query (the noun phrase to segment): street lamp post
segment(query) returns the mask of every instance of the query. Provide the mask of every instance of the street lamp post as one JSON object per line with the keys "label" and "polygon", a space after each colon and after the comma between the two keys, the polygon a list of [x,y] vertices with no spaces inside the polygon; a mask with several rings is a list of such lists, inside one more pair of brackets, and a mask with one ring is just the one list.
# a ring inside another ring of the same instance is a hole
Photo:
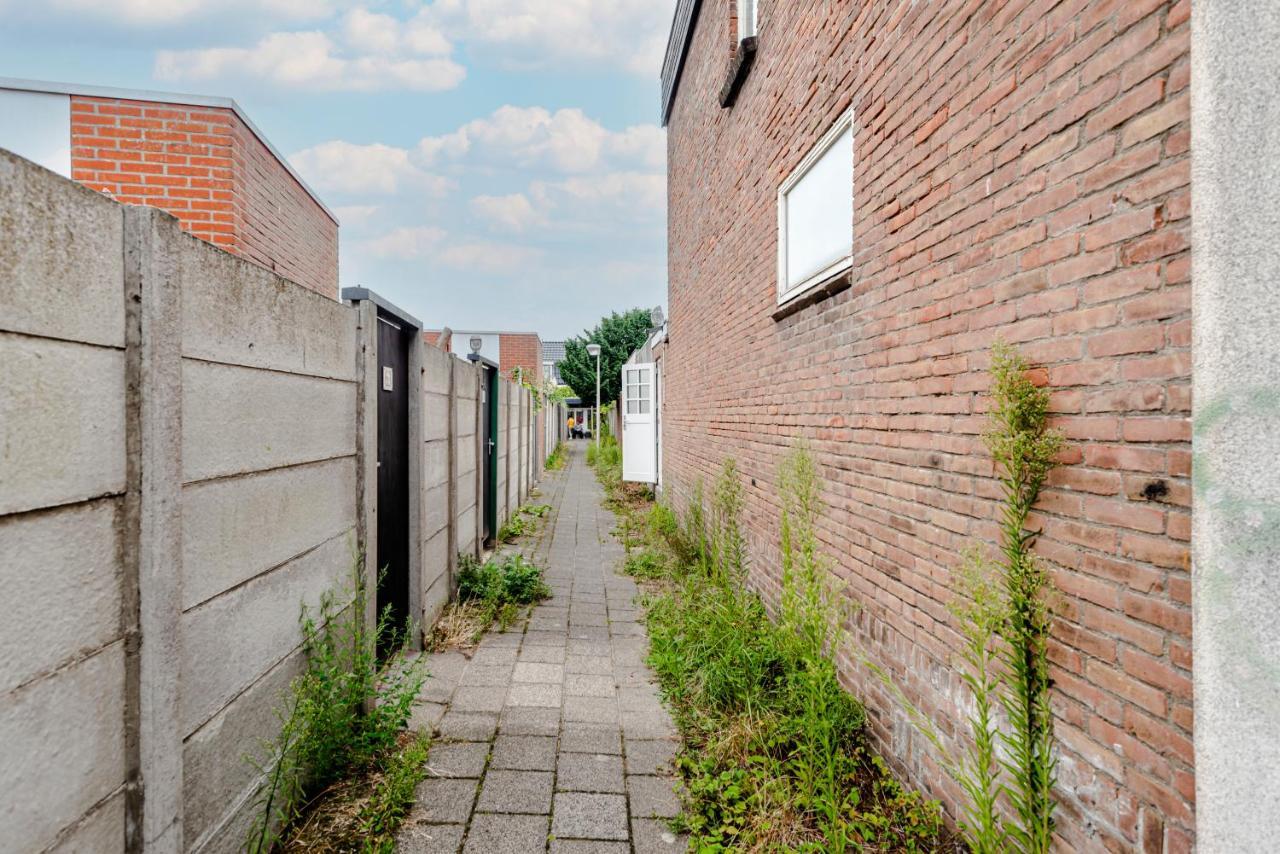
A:
{"label": "street lamp post", "polygon": [[595,357],[596,361],[596,408],[595,443],[598,452],[600,445],[601,406],[600,395],[601,369],[600,355],[601,357],[601,348],[599,344],[589,343],[586,348],[589,355]]}

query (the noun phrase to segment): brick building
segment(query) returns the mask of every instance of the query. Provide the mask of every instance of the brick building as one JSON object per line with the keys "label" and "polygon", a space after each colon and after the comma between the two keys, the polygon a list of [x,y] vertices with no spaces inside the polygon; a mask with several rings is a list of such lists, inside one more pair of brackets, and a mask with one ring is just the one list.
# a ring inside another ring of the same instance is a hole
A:
{"label": "brick building", "polygon": [[[470,344],[472,338],[479,338],[481,342],[480,354],[498,364],[500,373],[510,379],[512,370],[518,367],[522,368],[526,377],[535,382],[543,375],[542,360],[542,343],[537,333],[505,332],[488,332],[448,330],[450,339],[444,342],[443,348],[458,355],[465,356],[472,351]],[[440,346],[441,330],[424,330],[425,341],[432,346]]]}
{"label": "brick building", "polygon": [[184,230],[336,300],[338,284],[338,221],[232,99],[136,91],[0,78],[0,145],[125,203],[156,206],[178,217]]}
{"label": "brick building", "polygon": [[[952,662],[960,639],[949,611],[951,570],[971,543],[995,541],[998,486],[981,440],[990,345],[997,337],[1016,345],[1053,389],[1054,420],[1069,446],[1039,505],[1037,552],[1051,564],[1061,601],[1051,650],[1060,748],[1057,830],[1063,851],[1187,851],[1195,841],[1189,550],[1191,520],[1190,0],[1050,0],[833,3],[819,0],[680,1],[663,71],[663,118],[668,127],[670,320],[663,372],[663,483],[678,506],[731,455],[745,476],[752,582],[775,602],[779,585],[776,465],[798,436],[808,439],[825,475],[828,512],[820,536],[859,607],[852,638],[944,732],[953,749],[964,736],[967,696]],[[871,735],[896,771],[956,811],[960,790],[887,690],[845,654],[841,673],[869,710]]]}

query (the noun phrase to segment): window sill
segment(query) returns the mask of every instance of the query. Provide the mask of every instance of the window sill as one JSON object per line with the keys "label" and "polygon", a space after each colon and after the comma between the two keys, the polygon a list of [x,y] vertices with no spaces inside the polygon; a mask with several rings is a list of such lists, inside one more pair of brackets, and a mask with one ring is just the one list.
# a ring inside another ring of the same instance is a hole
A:
{"label": "window sill", "polygon": [[852,286],[852,269],[844,269],[821,283],[811,286],[803,293],[780,306],[770,315],[774,321],[780,321],[846,290]]}
{"label": "window sill", "polygon": [[742,39],[735,51],[730,62],[728,77],[720,93],[720,103],[723,109],[733,105],[742,86],[754,62],[757,45],[757,37],[752,36]]}

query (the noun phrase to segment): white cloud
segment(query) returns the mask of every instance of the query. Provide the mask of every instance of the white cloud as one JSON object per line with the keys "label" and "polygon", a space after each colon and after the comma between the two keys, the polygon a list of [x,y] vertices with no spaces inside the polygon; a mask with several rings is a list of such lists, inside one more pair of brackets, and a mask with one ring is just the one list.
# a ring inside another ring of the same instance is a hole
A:
{"label": "white cloud", "polygon": [[328,0],[117,0],[111,3],[104,3],[100,0],[52,0],[48,7],[51,11],[76,16],[89,16],[133,26],[148,27],[160,27],[183,23],[215,14],[250,13],[257,17],[278,21],[298,22],[323,20],[333,15],[339,4]]}
{"label": "white cloud", "polygon": [[503,58],[516,65],[530,67],[570,64],[616,67],[635,74],[658,75],[676,0],[487,0],[438,0],[427,10],[452,36],[501,51]]}
{"label": "white cloud", "polygon": [[333,209],[341,225],[345,227],[364,225],[379,209],[376,205],[351,205],[349,206],[339,206]]}
{"label": "white cloud", "polygon": [[413,54],[427,56],[448,56],[453,48],[442,32],[421,14],[404,23],[389,15],[370,12],[362,7],[350,11],[345,17],[343,23],[344,42],[352,49],[372,54]]}
{"label": "white cloud", "polygon": [[364,241],[361,245],[364,250],[374,257],[386,259],[409,260],[430,257],[447,233],[442,229],[432,226],[398,227],[379,237]]}
{"label": "white cloud", "polygon": [[493,242],[478,241],[447,246],[433,256],[441,263],[456,269],[493,275],[509,274],[521,271],[535,263],[542,257],[542,250],[532,247]]}
{"label": "white cloud", "polygon": [[576,108],[565,108],[553,112],[541,107],[521,107],[504,105],[489,116],[469,122],[450,134],[425,138],[419,143],[418,152],[427,163],[447,156],[455,158],[472,153],[490,164],[526,167],[544,166],[564,173],[586,173],[612,165],[627,164],[662,170],[665,163],[665,131],[654,125],[635,126],[620,132],[612,132]]}
{"label": "white cloud", "polygon": [[546,219],[541,212],[534,208],[528,197],[521,192],[503,196],[480,195],[472,199],[470,205],[471,211],[499,230],[521,233],[533,226],[543,223]]}
{"label": "white cloud", "polygon": [[289,160],[307,181],[318,189],[353,194],[393,194],[403,190],[411,190],[435,197],[445,196],[453,184],[446,178],[425,172],[412,163],[409,150],[381,144],[360,145],[335,139],[290,155]]}
{"label": "white cloud", "polygon": [[636,215],[650,215],[664,211],[666,203],[666,175],[631,172],[615,172],[586,177],[578,176],[555,182],[535,181],[530,188],[536,205],[582,212],[605,211],[613,214]]}
{"label": "white cloud", "polygon": [[162,50],[157,53],[154,70],[156,78],[173,81],[200,81],[237,78],[268,82],[280,87],[333,91],[367,91],[390,89],[441,91],[455,88],[466,76],[465,68],[448,57],[452,47],[444,35],[421,14],[407,21],[357,8],[346,15],[334,35],[319,30],[270,33],[251,47],[221,47],[180,50]]}

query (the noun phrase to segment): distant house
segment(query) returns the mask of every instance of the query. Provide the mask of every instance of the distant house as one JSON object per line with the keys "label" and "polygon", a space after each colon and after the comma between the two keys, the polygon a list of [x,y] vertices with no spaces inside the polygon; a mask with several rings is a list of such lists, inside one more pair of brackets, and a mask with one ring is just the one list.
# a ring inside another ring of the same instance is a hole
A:
{"label": "distant house", "polygon": [[542,343],[542,362],[544,379],[550,380],[559,385],[564,385],[560,372],[560,364],[566,355],[565,342],[561,341],[547,341]]}
{"label": "distant house", "polygon": [[[661,364],[663,497],[682,510],[730,457],[742,473],[752,584],[775,604],[780,590],[778,464],[797,440],[806,440],[827,480],[821,536],[838,584],[857,604],[851,642],[951,739],[945,748],[961,756],[970,701],[954,662],[962,639],[948,610],[964,550],[993,539],[1000,486],[983,441],[992,341],[1015,343],[1051,390],[1053,418],[1070,447],[1039,503],[1036,548],[1056,579],[1053,705],[1061,748],[1056,833],[1061,851],[1189,851],[1205,785],[1230,777],[1217,755],[1206,780],[1198,780],[1192,751],[1191,466],[1191,168],[1192,2],[1180,0],[1045,2],[680,2],[673,21],[662,79],[661,119],[667,127],[669,334]],[[841,675],[867,704],[870,737],[897,772],[960,815],[958,788],[934,744],[918,734],[905,707],[852,654],[840,658]],[[1206,129],[1240,123],[1261,152],[1267,116],[1206,97]],[[1194,74],[1218,68],[1275,102],[1273,89],[1242,65],[1250,50],[1204,60]],[[1196,252],[1233,253],[1237,229],[1261,220],[1241,215]],[[1220,192],[1196,216],[1234,208],[1237,197]],[[644,408],[646,370],[633,366],[636,409]],[[1201,683],[1197,677],[1193,728],[1202,738]],[[1223,328],[1200,317],[1197,335]],[[1220,389],[1196,388],[1197,403]],[[1247,850],[1219,843],[1203,850]]]}
{"label": "distant house", "polygon": [[331,298],[338,297],[338,220],[231,98],[129,90],[96,86],[0,78],[0,146],[122,202],[157,207],[177,217],[185,231]]}
{"label": "distant house", "polygon": [[[424,337],[427,343],[464,357],[471,353],[475,353],[498,364],[500,373],[509,379],[518,366],[531,381],[543,375],[543,345],[537,333],[483,331],[441,330],[424,330]],[[441,342],[441,336],[448,332],[447,340]],[[479,347],[472,346],[478,342]]]}

